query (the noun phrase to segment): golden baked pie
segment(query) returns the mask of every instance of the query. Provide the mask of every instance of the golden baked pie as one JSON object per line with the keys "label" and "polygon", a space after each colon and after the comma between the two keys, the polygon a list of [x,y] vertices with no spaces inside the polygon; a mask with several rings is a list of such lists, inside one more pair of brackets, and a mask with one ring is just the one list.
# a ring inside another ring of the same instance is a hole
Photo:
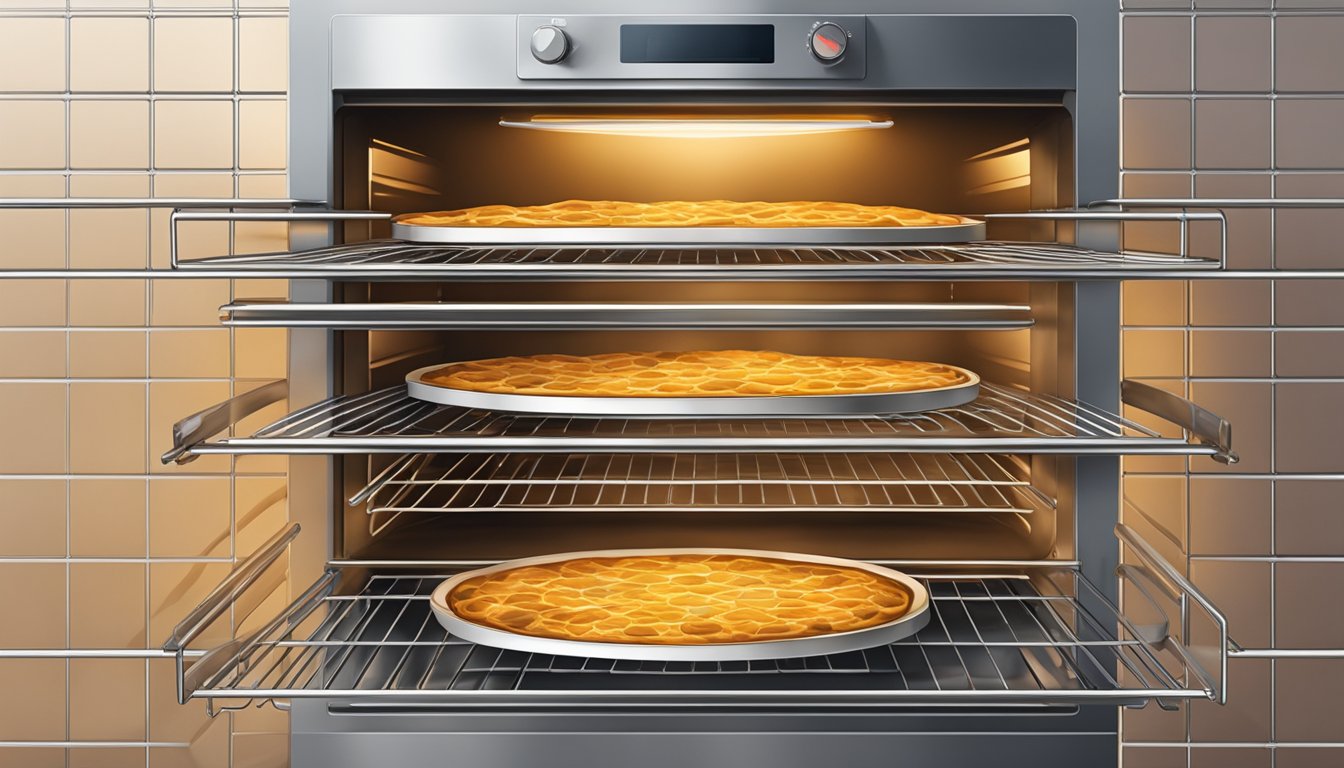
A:
{"label": "golden baked pie", "polygon": [[909,612],[914,598],[908,586],[859,568],[732,554],[666,554],[617,557],[583,557],[547,564],[529,565],[469,578],[452,589],[445,598],[449,609],[461,619],[486,627],[536,637],[593,642],[673,645],[734,643],[803,638],[863,629],[894,621]]}
{"label": "golden baked pie", "polygon": [[399,224],[428,227],[838,227],[917,227],[957,225],[963,223],[959,217],[894,206],[869,206],[850,203],[801,201],[779,202],[740,202],[717,200],[691,202],[669,201],[646,203],[607,201],[569,200],[545,205],[527,206],[490,205],[442,212],[408,214],[397,218]]}
{"label": "golden baked pie", "polygon": [[657,397],[794,396],[908,392],[942,389],[968,384],[972,378],[966,371],[944,364],[857,357],[803,356],[767,351],[726,350],[722,351],[608,353],[588,356],[546,355],[501,358],[455,363],[429,371],[421,379],[424,383],[447,388],[497,394],[556,396]]}

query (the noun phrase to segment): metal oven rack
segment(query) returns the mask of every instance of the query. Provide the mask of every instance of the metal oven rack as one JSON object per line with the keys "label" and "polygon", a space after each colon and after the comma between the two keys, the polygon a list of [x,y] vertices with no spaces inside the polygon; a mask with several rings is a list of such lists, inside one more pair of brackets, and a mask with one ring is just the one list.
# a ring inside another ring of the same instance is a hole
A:
{"label": "metal oven rack", "polygon": [[[965,567],[949,573],[923,562],[919,575],[930,587],[935,618],[913,638],[861,652],[760,663],[648,663],[532,655],[476,646],[446,634],[429,612],[429,593],[442,579],[466,566],[446,562],[435,572],[368,573],[352,568],[331,568],[277,616],[252,620],[258,601],[246,595],[299,533],[298,525],[278,535],[234,571],[175,631],[164,651],[177,657],[179,698],[211,699],[211,712],[258,700],[322,697],[357,703],[403,702],[548,708],[729,706],[740,709],[879,708],[917,703],[1050,704],[1112,703],[1139,706],[1156,699],[1163,706],[1176,699],[1223,699],[1229,643],[1225,618],[1206,598],[1133,531],[1122,525],[1115,531],[1129,557],[1119,569],[1129,613],[1122,613],[1069,564],[1037,563],[1002,569]],[[213,623],[229,613],[257,628],[211,649],[192,664],[183,656]]]}
{"label": "metal oven rack", "polygon": [[1231,427],[1226,421],[1183,398],[1137,381],[1123,382],[1123,402],[1174,423],[1184,431],[1180,437],[1169,437],[1085,403],[983,383],[980,398],[967,405],[928,413],[832,419],[675,420],[520,415],[429,404],[412,398],[400,387],[326,400],[299,410],[250,435],[213,438],[246,416],[287,396],[286,382],[274,382],[189,417],[174,426],[174,445],[162,460],[182,462],[203,454],[550,453],[611,453],[929,452],[1146,455],[1206,455],[1227,463],[1238,460],[1231,447]]}

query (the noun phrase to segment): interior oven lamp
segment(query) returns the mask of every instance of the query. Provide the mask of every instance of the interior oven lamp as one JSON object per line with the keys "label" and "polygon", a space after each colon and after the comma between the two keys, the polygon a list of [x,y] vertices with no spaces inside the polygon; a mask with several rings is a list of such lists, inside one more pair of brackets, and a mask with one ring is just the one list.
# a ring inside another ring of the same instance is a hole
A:
{"label": "interior oven lamp", "polygon": [[708,117],[588,117],[535,116],[524,120],[500,120],[500,126],[544,131],[639,137],[711,139],[792,136],[891,128],[893,124],[891,120],[876,120],[860,117],[792,117],[730,118]]}

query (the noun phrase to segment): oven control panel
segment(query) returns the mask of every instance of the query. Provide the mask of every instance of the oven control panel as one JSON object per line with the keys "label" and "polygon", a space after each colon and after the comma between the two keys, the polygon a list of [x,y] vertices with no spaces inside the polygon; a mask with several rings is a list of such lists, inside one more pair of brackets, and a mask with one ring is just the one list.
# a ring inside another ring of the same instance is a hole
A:
{"label": "oven control panel", "polygon": [[710,80],[863,79],[866,74],[865,47],[866,17],[848,15],[662,16],[573,15],[569,16],[517,16],[519,79],[619,80],[624,79]]}

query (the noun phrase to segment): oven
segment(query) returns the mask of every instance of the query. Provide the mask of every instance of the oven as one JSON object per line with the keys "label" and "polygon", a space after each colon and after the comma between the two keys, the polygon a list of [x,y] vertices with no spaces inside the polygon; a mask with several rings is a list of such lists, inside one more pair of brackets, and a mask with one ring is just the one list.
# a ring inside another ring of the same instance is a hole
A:
{"label": "oven", "polygon": [[[1227,422],[1179,396],[1120,375],[1119,281],[1217,276],[1226,264],[1224,216],[1118,203],[1117,13],[1091,0],[907,0],[896,3],[650,3],[639,9],[599,0],[444,7],[420,0],[295,0],[291,17],[290,186],[293,210],[174,212],[172,267],[184,271],[289,278],[288,298],[240,298],[222,309],[226,326],[289,328],[290,376],[180,421],[167,462],[215,454],[290,456],[290,526],[236,568],[175,631],[164,649],[176,658],[181,699],[207,699],[213,712],[268,703],[290,709],[294,767],[446,762],[471,766],[920,764],[1028,766],[1115,765],[1120,707],[1170,707],[1182,699],[1226,699],[1227,621],[1178,568],[1139,516],[1121,517],[1121,456],[1181,456],[1192,462],[1236,461]],[[430,615],[428,593],[450,574],[510,559],[570,551],[638,547],[744,547],[837,556],[897,567],[929,585],[932,622],[909,639],[860,652],[762,662],[628,662],[503,651],[447,636]],[[695,348],[748,349],[938,360],[978,371],[986,382],[975,402],[927,413],[745,418],[629,418],[587,414],[530,415],[423,403],[406,395],[405,374],[432,363],[511,355]],[[472,243],[409,243],[395,237],[392,215],[491,204],[532,205],[567,199],[838,200],[956,212],[986,224],[927,242],[867,242],[851,231],[803,241],[706,228],[651,242],[611,242],[599,232]],[[177,252],[193,226],[216,221],[290,223],[287,253],[188,259]],[[261,427],[256,415],[283,400],[288,414]],[[1174,240],[1171,254],[1144,246]]]}

